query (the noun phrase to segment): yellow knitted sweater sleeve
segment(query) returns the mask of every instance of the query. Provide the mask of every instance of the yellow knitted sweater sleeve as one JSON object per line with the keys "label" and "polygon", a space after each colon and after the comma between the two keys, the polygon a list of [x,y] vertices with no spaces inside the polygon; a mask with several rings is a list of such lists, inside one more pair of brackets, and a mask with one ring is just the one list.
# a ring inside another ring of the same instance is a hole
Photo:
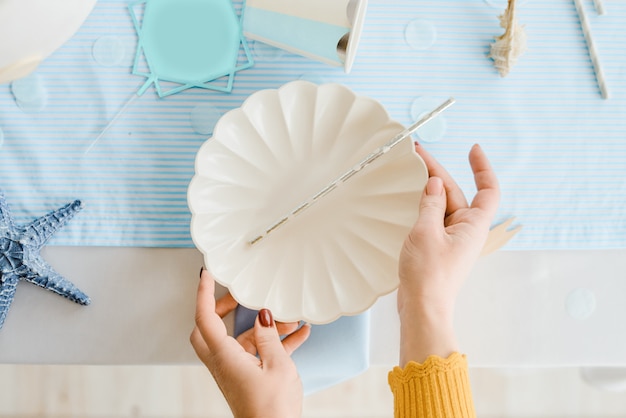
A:
{"label": "yellow knitted sweater sleeve", "polygon": [[459,353],[454,353],[446,359],[436,356],[429,356],[423,364],[409,362],[404,369],[396,366],[388,375],[388,381],[394,397],[394,417],[399,418],[410,418],[414,417],[427,418],[475,418],[475,413],[470,386],[467,361],[466,356]]}

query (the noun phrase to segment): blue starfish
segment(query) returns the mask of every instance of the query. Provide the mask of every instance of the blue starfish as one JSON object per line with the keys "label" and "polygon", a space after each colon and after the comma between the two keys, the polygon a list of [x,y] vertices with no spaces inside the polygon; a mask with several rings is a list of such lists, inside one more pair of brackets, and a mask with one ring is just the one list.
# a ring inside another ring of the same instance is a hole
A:
{"label": "blue starfish", "polygon": [[15,293],[19,280],[25,280],[52,291],[82,305],[89,305],[90,298],[70,282],[52,269],[40,256],[40,250],[50,237],[77,213],[82,207],[81,202],[77,200],[36,220],[24,226],[16,226],[13,221],[3,192],[0,189],[0,328],[2,328]]}

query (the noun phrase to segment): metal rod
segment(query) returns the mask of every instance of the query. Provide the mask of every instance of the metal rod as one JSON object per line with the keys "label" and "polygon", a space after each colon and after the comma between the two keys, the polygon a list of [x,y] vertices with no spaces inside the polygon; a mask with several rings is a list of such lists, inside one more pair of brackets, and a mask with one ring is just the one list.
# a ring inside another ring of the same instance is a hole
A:
{"label": "metal rod", "polygon": [[597,13],[599,14],[597,15],[603,15],[606,13],[603,2],[602,0],[593,0],[594,5]]}
{"label": "metal rod", "polygon": [[609,92],[599,58],[596,47],[591,34],[591,29],[581,0],[573,0],[579,17],[584,37],[588,46],[588,50],[595,74],[598,86],[604,100],[609,98]]}
{"label": "metal rod", "polygon": [[415,123],[395,136],[388,142],[371,153],[352,168],[339,176],[332,182],[313,195],[277,221],[271,224],[258,234],[252,239],[247,242],[251,245],[254,245],[294,217],[307,209],[313,204],[345,182],[374,161],[391,150],[405,139],[409,137],[422,126],[437,116],[453,104],[455,103],[454,98],[450,98]]}

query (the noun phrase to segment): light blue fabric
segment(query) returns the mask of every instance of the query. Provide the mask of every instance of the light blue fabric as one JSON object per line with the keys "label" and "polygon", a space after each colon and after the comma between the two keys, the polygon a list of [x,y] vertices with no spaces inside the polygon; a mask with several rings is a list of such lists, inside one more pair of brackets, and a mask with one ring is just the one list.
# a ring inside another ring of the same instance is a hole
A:
{"label": "light blue fabric", "polygon": [[[344,316],[329,324],[312,326],[310,335],[306,342],[296,351],[292,355],[302,381],[305,395],[311,394],[356,376],[365,371],[369,366],[369,339],[370,313],[368,311],[362,314],[354,316]],[[236,309],[234,334],[238,335],[253,326],[257,312],[240,306]]]}
{"label": "light blue fabric", "polygon": [[[41,65],[37,73],[47,94],[43,110],[31,114],[20,108],[12,96],[10,85],[0,85],[0,127],[4,132],[4,143],[0,150],[0,186],[5,190],[19,224],[65,202],[81,198],[86,209],[52,239],[51,245],[114,245],[164,247],[191,247],[186,190],[193,171],[195,153],[207,136],[194,132],[189,115],[198,104],[209,103],[222,113],[239,106],[253,91],[276,87],[304,76],[345,84],[358,93],[379,100],[394,118],[407,126],[411,121],[410,106],[417,97],[456,97],[457,103],[445,113],[447,132],[439,142],[424,145],[449,170],[469,196],[475,192],[467,160],[467,153],[474,142],[481,143],[493,162],[502,186],[502,201],[497,221],[513,216],[525,227],[506,248],[513,250],[626,248],[626,53],[626,2],[609,2],[606,15],[598,17],[589,1],[584,3],[612,99],[602,101],[573,2],[525,1],[518,9],[517,17],[528,33],[528,49],[505,79],[500,77],[487,56],[493,37],[502,33],[497,16],[502,11],[481,0],[397,0],[393,2],[370,0],[355,65],[348,76],[340,69],[288,53],[276,61],[259,57],[253,68],[236,73],[231,94],[193,89],[160,100],[151,88],[131,104],[86,158],[82,155],[85,148],[145,81],[130,73],[136,40],[126,2],[101,0],[83,27],[69,42]],[[105,67],[92,58],[93,44],[104,35],[115,35],[126,44],[127,55],[121,66]],[[437,41],[427,50],[415,51],[405,40],[405,27],[417,18],[429,21],[436,29]]]}
{"label": "light blue fabric", "polygon": [[297,49],[338,63],[343,64],[337,52],[337,46],[340,39],[349,32],[348,28],[322,22],[302,18],[247,6],[243,20],[243,29],[245,33],[250,33],[263,38],[277,42],[282,45]]}

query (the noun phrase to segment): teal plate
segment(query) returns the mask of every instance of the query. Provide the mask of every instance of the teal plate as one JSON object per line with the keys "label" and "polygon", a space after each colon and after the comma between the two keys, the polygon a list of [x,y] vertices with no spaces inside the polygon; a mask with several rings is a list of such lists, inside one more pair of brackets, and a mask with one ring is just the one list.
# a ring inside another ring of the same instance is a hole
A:
{"label": "teal plate", "polygon": [[[138,92],[140,96],[153,82],[160,97],[168,96],[188,88],[196,87],[227,92],[231,91],[235,72],[251,67],[254,62],[242,33],[240,22],[229,0],[138,0],[128,6],[139,38],[132,73],[148,78]],[[180,85],[166,91],[160,86],[160,81],[175,83]],[[244,48],[245,62],[237,66],[240,46]],[[140,70],[141,57],[145,58],[148,72]],[[141,19],[137,10],[141,4],[145,5]],[[220,79],[221,83],[213,82]]]}

